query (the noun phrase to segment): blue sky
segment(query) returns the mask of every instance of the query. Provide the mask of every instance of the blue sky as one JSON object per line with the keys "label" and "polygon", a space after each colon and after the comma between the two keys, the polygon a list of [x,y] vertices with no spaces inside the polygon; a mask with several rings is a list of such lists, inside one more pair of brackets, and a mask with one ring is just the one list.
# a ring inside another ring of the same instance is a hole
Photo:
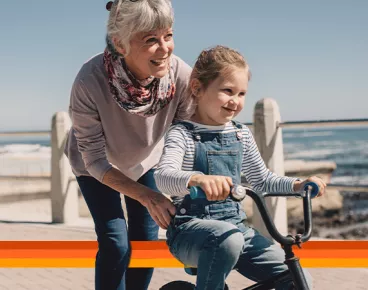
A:
{"label": "blue sky", "polygon": [[[250,84],[245,108],[237,119],[246,122],[252,121],[253,107],[258,100],[265,97],[275,98],[279,105],[283,121],[348,118],[368,118],[368,0],[342,0],[279,1],[247,0],[172,0],[175,11],[175,53],[192,66],[201,49],[218,44],[226,45],[237,49],[245,55],[251,67],[253,78]],[[49,130],[52,114],[57,111],[67,111],[70,89],[74,78],[83,62],[104,49],[105,30],[108,13],[105,9],[105,0],[52,1],[40,0],[19,0],[15,1],[0,1],[0,130]]]}

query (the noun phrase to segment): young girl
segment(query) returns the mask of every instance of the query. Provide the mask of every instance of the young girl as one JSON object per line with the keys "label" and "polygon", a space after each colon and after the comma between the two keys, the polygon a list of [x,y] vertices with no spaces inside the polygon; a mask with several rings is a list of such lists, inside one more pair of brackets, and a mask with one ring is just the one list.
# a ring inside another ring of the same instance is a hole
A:
{"label": "young girl", "polygon": [[[155,180],[159,190],[170,195],[177,209],[177,213],[167,232],[167,242],[173,255],[185,264],[197,267],[196,289],[203,290],[224,289],[225,279],[233,268],[246,277],[255,281],[264,280],[288,269],[284,262],[284,251],[245,223],[246,215],[240,203],[229,198],[230,186],[241,183],[241,173],[245,174],[247,180],[257,192],[297,192],[302,190],[304,184],[308,181],[316,182],[320,188],[319,195],[323,194],[325,185],[318,177],[312,177],[302,182],[295,178],[278,176],[266,169],[250,130],[245,126],[232,120],[243,109],[250,73],[248,65],[240,53],[226,47],[218,46],[211,49],[202,51],[194,67],[190,80],[190,92],[195,104],[194,113],[190,119],[173,125],[166,136],[164,151],[158,167],[155,172]],[[188,194],[190,186],[199,186],[205,191],[207,199],[191,199]],[[278,285],[276,289],[291,289],[291,278]],[[306,273],[307,281],[311,284],[310,274]]]}

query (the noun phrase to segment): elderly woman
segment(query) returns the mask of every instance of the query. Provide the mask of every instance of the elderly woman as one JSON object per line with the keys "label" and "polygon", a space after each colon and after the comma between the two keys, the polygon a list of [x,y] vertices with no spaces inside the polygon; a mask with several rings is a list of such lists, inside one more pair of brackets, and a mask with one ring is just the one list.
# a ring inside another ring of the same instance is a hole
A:
{"label": "elderly woman", "polygon": [[[95,287],[102,290],[119,289],[137,290],[147,289],[153,273],[153,269],[127,269],[130,258],[130,240],[158,240],[158,227],[167,228],[176,209],[169,200],[157,190],[153,176],[153,169],[158,162],[163,148],[163,137],[174,119],[186,113],[188,106],[183,96],[192,69],[179,58],[173,55],[173,12],[170,0],[116,0],[106,6],[110,12],[107,29],[107,45],[104,52],[93,57],[84,64],[78,74],[72,87],[70,103],[70,113],[72,124],[66,147],[66,153],[94,221],[99,248],[96,260]],[[124,195],[128,220],[128,229],[124,218],[120,193]]]}

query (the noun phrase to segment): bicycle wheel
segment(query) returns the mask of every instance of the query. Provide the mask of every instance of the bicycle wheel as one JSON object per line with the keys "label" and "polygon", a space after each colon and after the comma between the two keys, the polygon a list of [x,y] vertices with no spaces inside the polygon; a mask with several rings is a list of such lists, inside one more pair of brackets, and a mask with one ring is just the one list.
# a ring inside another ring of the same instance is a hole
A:
{"label": "bicycle wheel", "polygon": [[[159,290],[191,290],[195,289],[195,285],[191,283],[184,281],[173,281],[161,287]],[[225,284],[225,286],[224,290],[229,290],[229,288],[227,284]]]}
{"label": "bicycle wheel", "polygon": [[195,285],[189,282],[183,281],[174,281],[167,284],[166,284],[159,289],[160,290],[193,290],[195,289]]}

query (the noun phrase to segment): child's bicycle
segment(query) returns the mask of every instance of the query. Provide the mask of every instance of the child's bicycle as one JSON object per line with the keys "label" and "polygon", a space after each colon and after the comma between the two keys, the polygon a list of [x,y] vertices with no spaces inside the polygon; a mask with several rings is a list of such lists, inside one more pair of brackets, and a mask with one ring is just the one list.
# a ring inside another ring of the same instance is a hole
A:
{"label": "child's bicycle", "polygon": [[[268,231],[273,238],[280,244],[285,252],[285,264],[289,267],[287,270],[265,281],[260,281],[242,290],[266,290],[275,288],[275,283],[291,276],[294,284],[294,289],[299,290],[309,290],[305,277],[299,262],[299,258],[294,255],[292,246],[297,245],[300,249],[302,243],[308,241],[312,232],[312,219],[311,198],[315,197],[319,192],[319,188],[317,184],[311,182],[307,183],[302,193],[284,194],[256,193],[252,189],[238,185],[234,186],[231,191],[231,198],[239,201],[245,198],[246,195],[250,196],[256,204]],[[274,224],[266,207],[264,197],[280,197],[288,197],[292,196],[303,198],[304,224],[304,233],[294,236],[290,235],[284,236],[279,233]],[[160,290],[192,290],[196,288],[194,284],[184,281],[173,281],[161,287]],[[205,194],[200,188],[192,187],[190,194],[192,198],[206,198]],[[189,275],[196,275],[196,268],[187,267],[185,270]],[[229,290],[226,284],[224,290]]]}

